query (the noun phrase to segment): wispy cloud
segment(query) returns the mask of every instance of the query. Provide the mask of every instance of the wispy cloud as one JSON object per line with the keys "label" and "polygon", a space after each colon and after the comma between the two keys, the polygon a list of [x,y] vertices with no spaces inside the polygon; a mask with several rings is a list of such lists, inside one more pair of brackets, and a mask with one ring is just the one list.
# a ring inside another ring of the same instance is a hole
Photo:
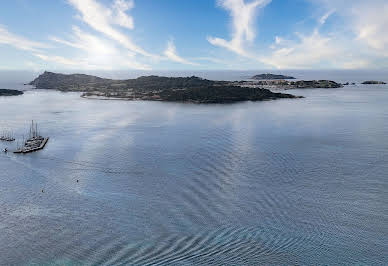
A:
{"label": "wispy cloud", "polygon": [[78,26],[73,26],[73,34],[70,41],[66,40],[56,37],[50,37],[51,40],[71,47],[80,49],[87,52],[95,54],[113,54],[117,52],[115,47],[110,43],[96,36],[81,30]]}
{"label": "wispy cloud", "polygon": [[[4,44],[9,45],[20,50],[24,50],[27,51],[32,52],[32,55],[38,58],[47,62],[52,62],[68,66],[76,66],[85,65],[85,63],[69,59],[59,56],[53,56],[47,55],[45,50],[52,47],[44,43],[32,41],[22,36],[17,35],[8,31],[5,27],[0,25],[0,44]],[[30,61],[27,65],[31,65]],[[34,68],[37,67],[35,63]]]}
{"label": "wispy cloud", "polygon": [[26,38],[22,36],[14,34],[8,31],[8,29],[4,26],[0,25],[0,44],[3,44],[11,46],[21,50],[31,51],[36,52],[41,50],[39,49],[43,49],[50,48],[50,46],[44,43],[33,41]]}
{"label": "wispy cloud", "polygon": [[[125,12],[134,8],[134,0],[115,0],[111,7],[106,7],[96,0],[67,0],[79,13],[79,18],[95,31],[94,33],[87,32],[73,25],[73,34],[66,39],[54,36],[49,39],[60,44],[75,48],[76,59],[59,58],[51,56],[40,56],[41,59],[67,65],[77,64],[80,67],[90,69],[117,69],[124,68],[149,70],[150,66],[138,62],[136,55],[140,55],[153,58],[158,56],[152,55],[140,47],[133,43],[129,37],[117,29],[118,26],[128,29],[134,29],[134,19]],[[102,36],[96,36],[95,32]]]}
{"label": "wispy cloud", "polygon": [[[169,40],[167,48],[164,52],[164,56],[155,55],[145,51],[144,49],[134,43],[128,36],[124,34],[114,26],[117,25],[129,29],[134,29],[134,19],[126,13],[128,10],[133,9],[135,4],[133,0],[115,0],[111,7],[107,7],[103,5],[96,0],[66,0],[80,13],[82,21],[84,22],[96,31],[101,33],[115,42],[127,50],[126,55],[122,56],[120,60],[118,55],[116,61],[120,61],[121,63],[127,62],[126,65],[131,67],[144,69],[149,67],[135,62],[133,55],[140,55],[152,58],[151,60],[157,61],[166,59],[183,64],[196,65],[197,64],[181,57],[177,53],[176,48],[173,42]],[[77,43],[70,43],[67,41],[56,38],[52,40],[78,48],[83,49],[88,51],[92,46],[95,49],[108,52],[112,58],[112,56],[119,54],[112,46],[108,47],[97,38],[87,33],[78,34],[76,29]],[[129,54],[132,58],[127,58]]]}
{"label": "wispy cloud", "polygon": [[354,31],[356,32],[358,39],[368,44],[372,48],[381,53],[381,55],[388,56],[388,2],[376,1],[376,3],[372,3],[363,1],[363,2],[359,4],[359,8],[352,8],[351,13],[352,11],[354,22]]}
{"label": "wispy cloud", "polygon": [[260,61],[268,65],[281,69],[291,68],[295,69],[320,68],[358,69],[363,68],[372,67],[371,62],[375,60],[370,54],[367,55],[360,53],[361,48],[359,44],[342,36],[340,32],[333,32],[324,34],[320,33],[320,29],[328,18],[332,12],[327,13],[318,20],[318,24],[311,34],[305,34],[295,33],[298,39],[288,40],[277,36],[274,43],[270,47],[273,51],[268,55],[260,57]]}
{"label": "wispy cloud", "polygon": [[167,48],[164,52],[164,55],[169,59],[172,61],[177,62],[183,64],[193,65],[197,65],[199,64],[195,63],[183,58],[177,54],[176,47],[173,41],[171,39],[169,42],[168,40]]}
{"label": "wispy cloud", "polygon": [[245,50],[244,43],[247,42],[252,42],[256,36],[255,31],[254,23],[255,17],[259,9],[264,7],[272,1],[270,0],[255,0],[251,2],[247,3],[243,0],[218,0],[218,4],[223,8],[230,12],[230,16],[232,17],[232,39],[228,41],[224,39],[215,37],[208,37],[208,41],[213,45],[225,48],[238,54],[242,56],[248,56],[248,52]]}
{"label": "wispy cloud", "polygon": [[103,39],[82,30],[75,26],[73,28],[73,34],[70,40],[65,40],[55,37],[50,37],[51,40],[64,45],[79,49],[82,55],[81,54],[82,61],[88,62],[88,66],[92,66],[92,68],[111,69],[123,68],[140,69],[150,69],[149,66],[139,63],[135,59],[135,54],[127,50],[116,47],[115,44],[108,40]]}
{"label": "wispy cloud", "polygon": [[147,52],[142,48],[137,45],[126,35],[114,27],[114,25],[119,25],[126,28],[133,29],[134,26],[132,17],[129,16],[124,12],[133,7],[133,1],[116,0],[111,8],[105,6],[94,0],[67,0],[80,14],[80,18],[88,25],[95,30],[102,33],[108,37],[116,41],[126,48],[134,53],[149,57],[154,56]]}
{"label": "wispy cloud", "polygon": [[356,37],[355,40],[349,40],[349,42],[357,41],[365,44],[376,53],[382,56],[388,56],[388,2],[385,0],[353,0],[349,5],[349,1],[343,0],[331,1],[333,0],[310,0],[314,3],[317,3],[321,8],[323,7],[329,10],[336,10],[336,15],[341,16],[348,29],[352,31]]}
{"label": "wispy cloud", "polygon": [[319,27],[325,24],[327,20],[335,11],[333,8],[317,19],[318,26],[312,33],[307,35],[296,33],[296,40],[290,40],[276,35],[274,44],[269,47],[272,51],[268,52],[264,55],[246,51],[245,44],[253,41],[255,37],[254,19],[259,9],[263,8],[272,1],[258,0],[245,4],[244,0],[219,0],[218,3],[227,10],[230,11],[233,23],[233,28],[232,39],[228,41],[224,39],[210,37],[208,39],[211,44],[225,48],[232,51],[241,56],[248,57],[252,60],[258,62],[277,68],[309,68],[315,66],[325,65],[326,66],[331,64],[330,60],[334,56],[339,55],[342,51],[342,47],[338,46],[331,36],[319,34]]}
{"label": "wispy cloud", "polygon": [[261,61],[277,68],[308,68],[315,66],[321,65],[326,62],[326,66],[334,58],[332,57],[339,54],[343,51],[334,44],[332,39],[327,36],[322,36],[316,28],[311,35],[306,35],[298,34],[298,41],[286,41],[278,37],[274,44],[271,47],[275,49],[270,56],[265,56],[261,58]]}
{"label": "wispy cloud", "polygon": [[[268,66],[279,68],[363,68],[375,66],[372,62],[378,62],[380,57],[388,57],[388,3],[384,0],[354,0],[350,6],[348,0],[308,0],[315,3],[322,13],[316,19],[315,29],[310,33],[295,33],[296,38],[276,36],[274,42],[267,51],[256,52],[252,49],[248,50],[247,46],[255,39],[257,29],[253,23],[258,11],[268,5],[270,1],[225,0],[218,0],[218,4],[223,8],[229,11],[232,19],[232,37],[230,41],[220,38],[208,37],[208,41],[213,45],[228,49],[242,57],[246,57],[253,62],[263,63]],[[337,21],[341,21],[343,27],[331,28],[327,26],[322,34],[321,29],[334,14]],[[256,48],[258,43],[255,43]]]}
{"label": "wispy cloud", "polygon": [[334,13],[335,13],[335,9],[331,9],[322,16],[319,19],[319,23],[320,25],[324,25],[329,17]]}
{"label": "wispy cloud", "polygon": [[[61,67],[76,69],[149,69],[154,65],[161,63],[159,67],[168,61],[192,66],[230,68],[242,67],[256,68],[269,66],[276,68],[370,68],[387,67],[388,53],[388,0],[352,0],[350,5],[349,0],[306,0],[299,3],[294,8],[306,4],[310,8],[316,8],[313,18],[309,13],[303,22],[287,26],[283,23],[289,20],[289,16],[284,16],[284,21],[272,25],[272,35],[266,30],[266,35],[256,39],[260,29],[255,21],[259,14],[272,0],[212,0],[230,16],[230,37],[215,35],[207,37],[209,51],[203,55],[185,53],[175,46],[174,41],[163,38],[159,40],[156,51],[148,51],[135,37],[137,26],[132,15],[135,10],[135,0],[65,0],[69,9],[74,9],[77,20],[68,20],[75,25],[69,35],[58,32],[42,33],[51,35],[46,42],[39,38],[29,37],[4,26],[0,25],[0,44],[5,54],[9,46],[31,55],[26,60],[36,59],[36,63],[28,61],[32,67],[42,66]],[[177,34],[173,32],[173,28],[166,28],[166,35]],[[268,38],[275,39],[271,45],[265,44]],[[288,13],[293,15],[293,6]],[[199,43],[198,50],[204,51]],[[277,33],[276,26],[282,27]],[[143,32],[144,36],[153,32]],[[153,10],[149,13],[161,11]],[[298,16],[304,12],[297,12]]]}
{"label": "wispy cloud", "polygon": [[168,42],[167,48],[162,56],[152,54],[147,52],[139,46],[133,43],[129,37],[117,28],[120,27],[131,30],[134,29],[134,19],[126,13],[135,7],[134,0],[115,0],[110,7],[106,7],[97,0],[67,0],[69,4],[79,12],[79,18],[91,28],[94,32],[82,30],[78,26],[73,26],[73,31],[71,35],[67,37],[52,36],[48,39],[60,45],[64,45],[73,48],[71,57],[67,55],[58,54],[54,55],[47,51],[50,46],[44,43],[36,42],[9,32],[6,28],[0,25],[0,44],[6,44],[22,50],[32,51],[32,55],[44,61],[52,63],[55,65],[71,68],[86,69],[137,69],[148,70],[152,68],[148,65],[143,63],[139,63],[137,56],[143,56],[150,61],[157,62],[161,60],[169,60],[183,64],[194,65],[200,65],[178,55],[176,47],[172,41]]}
{"label": "wispy cloud", "polygon": [[123,27],[130,29],[134,29],[134,21],[132,17],[127,15],[126,12],[127,11],[133,8],[134,8],[134,1],[132,0],[127,1],[123,0],[116,0],[114,3],[113,8],[116,14],[115,14],[113,18],[113,22]]}

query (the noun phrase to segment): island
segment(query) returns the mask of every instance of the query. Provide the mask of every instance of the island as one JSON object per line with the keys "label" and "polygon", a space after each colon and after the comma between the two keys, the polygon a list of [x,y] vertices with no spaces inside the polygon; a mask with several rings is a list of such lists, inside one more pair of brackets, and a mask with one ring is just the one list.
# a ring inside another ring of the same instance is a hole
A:
{"label": "island", "polygon": [[134,79],[121,80],[107,79],[89,75],[81,74],[60,74],[47,71],[28,84],[35,86],[36,89],[57,90],[66,92],[71,91],[82,92],[82,97],[89,98],[111,99],[134,100],[164,101],[179,102],[206,103],[231,103],[245,101],[255,101],[272,100],[286,98],[292,99],[304,97],[281,93],[276,93],[266,89],[239,85],[228,81],[214,81],[200,78],[195,76],[189,77],[173,77],[145,76]]}
{"label": "island", "polygon": [[304,80],[295,81],[279,80],[261,80],[259,81],[240,81],[232,84],[237,85],[244,87],[259,87],[267,89],[280,89],[284,90],[295,89],[303,89],[324,88],[340,88],[344,86],[339,83],[329,80],[312,80],[308,81]]}
{"label": "island", "polygon": [[384,84],[388,84],[382,81],[365,81],[363,82],[362,83],[362,84],[367,85],[371,85]]}
{"label": "island", "polygon": [[16,96],[24,94],[23,91],[16,90],[4,89],[0,89],[0,96]]}
{"label": "island", "polygon": [[261,74],[253,76],[251,79],[258,80],[280,80],[295,79],[295,77],[282,75],[272,74],[269,73],[265,74]]}

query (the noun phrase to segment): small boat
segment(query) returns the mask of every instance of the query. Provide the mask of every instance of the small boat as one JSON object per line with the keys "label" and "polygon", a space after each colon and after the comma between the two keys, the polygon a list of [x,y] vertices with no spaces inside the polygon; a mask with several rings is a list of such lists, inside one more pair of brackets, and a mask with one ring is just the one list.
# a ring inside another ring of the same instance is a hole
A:
{"label": "small boat", "polygon": [[6,149],[5,147],[3,150],[4,153],[7,153],[8,151],[7,147]]}
{"label": "small boat", "polygon": [[0,141],[4,141],[11,142],[15,141],[15,139],[12,134],[13,133],[8,132],[4,132],[2,136],[0,136]]}

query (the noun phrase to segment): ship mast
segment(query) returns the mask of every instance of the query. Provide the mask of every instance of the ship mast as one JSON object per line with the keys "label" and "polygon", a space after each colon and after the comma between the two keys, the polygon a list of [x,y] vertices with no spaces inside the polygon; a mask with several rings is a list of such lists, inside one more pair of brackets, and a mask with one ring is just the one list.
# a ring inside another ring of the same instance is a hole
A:
{"label": "ship mast", "polygon": [[33,119],[30,127],[30,138],[35,138],[36,136],[35,128],[34,123]]}
{"label": "ship mast", "polygon": [[[29,138],[32,138],[32,124],[29,129]],[[32,119],[32,123],[33,125],[33,121]]]}

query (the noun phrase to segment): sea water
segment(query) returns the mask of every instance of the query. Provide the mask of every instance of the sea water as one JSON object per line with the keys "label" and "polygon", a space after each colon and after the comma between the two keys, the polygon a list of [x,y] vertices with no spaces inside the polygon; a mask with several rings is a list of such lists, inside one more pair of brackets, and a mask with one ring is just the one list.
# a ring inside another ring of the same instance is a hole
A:
{"label": "sea water", "polygon": [[[338,89],[318,89],[292,90],[287,92],[306,98],[218,105],[204,105],[158,102],[89,100],[80,98],[80,94],[28,89],[23,96],[0,97],[0,127],[12,130],[20,143],[27,134],[31,120],[37,121],[41,135],[51,137],[45,149],[28,155],[0,154],[0,264],[25,265],[116,265],[120,264],[141,265],[240,265],[273,264],[332,265],[337,264],[388,265],[388,85],[360,85],[360,81],[374,78],[387,81],[388,75],[352,72],[290,72],[300,77],[354,82],[358,84]],[[2,73],[1,88],[24,88],[22,84],[35,77],[35,72]],[[174,76],[196,74],[207,78],[236,80],[249,78],[254,72],[235,72],[169,73]],[[0,148],[15,149],[17,144],[0,142]],[[125,78],[125,73],[104,73],[109,76]],[[144,73],[131,73],[126,75],[133,78]]]}

